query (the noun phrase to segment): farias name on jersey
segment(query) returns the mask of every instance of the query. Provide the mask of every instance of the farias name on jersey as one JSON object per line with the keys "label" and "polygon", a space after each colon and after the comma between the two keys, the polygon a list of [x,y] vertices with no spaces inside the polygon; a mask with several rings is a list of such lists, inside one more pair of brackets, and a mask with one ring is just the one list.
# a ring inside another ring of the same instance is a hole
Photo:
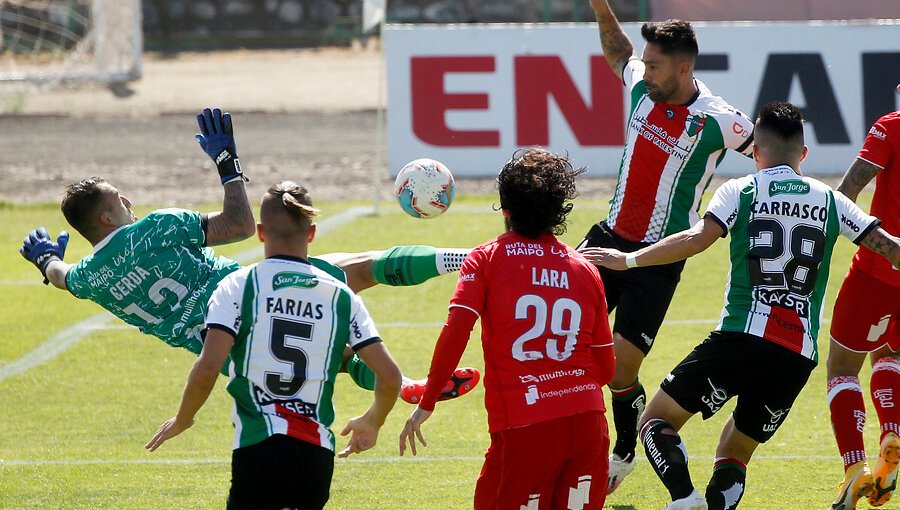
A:
{"label": "farias name on jersey", "polygon": [[324,318],[324,311],[323,304],[319,303],[315,304],[311,303],[284,297],[266,297],[266,314],[283,314],[318,320]]}
{"label": "farias name on jersey", "polygon": [[569,279],[566,271],[559,271],[551,269],[532,267],[532,284],[535,285],[558,288],[569,289]]}

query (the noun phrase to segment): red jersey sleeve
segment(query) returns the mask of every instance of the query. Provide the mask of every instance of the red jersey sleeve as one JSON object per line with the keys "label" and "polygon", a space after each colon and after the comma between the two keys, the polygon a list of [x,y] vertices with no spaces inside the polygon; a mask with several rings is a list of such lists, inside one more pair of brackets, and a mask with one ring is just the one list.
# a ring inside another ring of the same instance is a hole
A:
{"label": "red jersey sleeve", "polygon": [[[873,164],[883,169],[888,167],[891,162],[893,151],[893,145],[888,137],[888,130],[886,125],[882,123],[883,118],[878,120],[870,129],[867,135],[863,146],[858,155],[858,158]],[[900,140],[896,143],[900,147]]]}
{"label": "red jersey sleeve", "polygon": [[446,322],[437,341],[431,363],[424,393],[418,405],[422,409],[426,411],[432,411],[443,389],[460,360],[465,349],[477,316],[469,310],[461,307],[452,307],[450,311]]}
{"label": "red jersey sleeve", "polygon": [[470,310],[480,317],[484,308],[487,292],[486,276],[484,272],[489,255],[484,248],[480,247],[472,251],[466,258],[461,267],[456,288],[449,307],[462,307]]}

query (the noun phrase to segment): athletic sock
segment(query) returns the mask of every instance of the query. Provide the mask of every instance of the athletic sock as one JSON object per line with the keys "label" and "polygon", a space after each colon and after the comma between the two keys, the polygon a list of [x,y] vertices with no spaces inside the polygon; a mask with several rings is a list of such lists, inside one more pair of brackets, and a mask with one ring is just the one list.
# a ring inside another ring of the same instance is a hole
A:
{"label": "athletic sock", "polygon": [[732,510],[736,509],[746,488],[746,465],[736,459],[721,457],[716,457],[713,474],[707,487],[705,495],[709,510]]}
{"label": "athletic sock", "polygon": [[373,276],[380,283],[393,286],[407,286],[420,284],[434,277],[459,270],[470,249],[449,249],[420,245],[411,246],[396,246],[383,251],[378,257],[373,260]]}
{"label": "athletic sock", "polygon": [[866,414],[862,391],[858,378],[853,376],[841,376],[832,378],[828,382],[828,403],[834,432],[838,449],[842,457],[845,471],[849,466],[866,460],[866,456],[863,438],[863,429],[866,419]]}
{"label": "athletic sock", "polygon": [[347,372],[355,384],[361,388],[372,391],[375,389],[375,381],[376,377],[374,372],[355,354],[347,361],[346,366]]}
{"label": "athletic sock", "polygon": [[900,387],[900,361],[891,357],[883,357],[874,362],[870,386],[871,395],[881,427],[881,436],[891,431],[900,436],[900,401],[895,400],[895,389]]}
{"label": "athletic sock", "polygon": [[638,432],[638,422],[646,404],[646,392],[638,379],[633,384],[625,388],[619,389],[609,387],[612,399],[612,409],[616,434],[616,441],[612,451],[623,460],[630,460],[635,454]]}
{"label": "athletic sock", "polygon": [[688,469],[688,456],[684,445],[678,433],[664,433],[663,430],[668,429],[674,430],[670,424],[664,420],[658,419],[653,419],[645,423],[640,434],[647,458],[657,475],[668,490],[673,501],[687,497],[695,490]]}

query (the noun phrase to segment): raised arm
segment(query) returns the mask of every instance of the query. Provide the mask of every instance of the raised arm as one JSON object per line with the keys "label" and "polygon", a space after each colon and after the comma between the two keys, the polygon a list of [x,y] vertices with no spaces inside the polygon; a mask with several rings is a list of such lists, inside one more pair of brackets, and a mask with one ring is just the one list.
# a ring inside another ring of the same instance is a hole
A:
{"label": "raised arm", "polygon": [[230,114],[222,113],[220,109],[206,109],[197,118],[200,131],[196,138],[202,149],[215,162],[221,182],[224,187],[224,199],[222,212],[208,213],[207,220],[206,244],[210,246],[239,241],[252,236],[255,232],[255,222],[244,184],[245,180],[237,154],[232,121]]}
{"label": "raised arm", "polygon": [[615,270],[623,270],[640,266],[649,266],[666,264],[686,259],[705,250],[726,232],[723,228],[712,216],[707,215],[691,228],[665,238],[659,242],[632,253],[623,253],[619,251],[601,248],[587,248],[580,251],[592,263]]}
{"label": "raised arm", "polygon": [[597,20],[600,32],[601,46],[605,57],[613,72],[621,79],[624,66],[634,53],[632,43],[625,33],[611,9],[607,0],[590,0]]}
{"label": "raised arm", "polygon": [[256,225],[244,184],[240,179],[225,184],[224,189],[224,195],[223,208],[221,212],[212,212],[207,215],[208,219],[206,237],[206,245],[213,246],[240,241],[246,239],[255,233]]}
{"label": "raised arm", "polygon": [[875,165],[857,157],[845,173],[841,182],[837,189],[851,200],[855,202],[859,194],[865,187],[882,169]]}
{"label": "raised arm", "polygon": [[891,235],[880,227],[873,230],[861,240],[861,244],[874,252],[879,254],[887,258],[895,268],[900,269],[900,238]]}

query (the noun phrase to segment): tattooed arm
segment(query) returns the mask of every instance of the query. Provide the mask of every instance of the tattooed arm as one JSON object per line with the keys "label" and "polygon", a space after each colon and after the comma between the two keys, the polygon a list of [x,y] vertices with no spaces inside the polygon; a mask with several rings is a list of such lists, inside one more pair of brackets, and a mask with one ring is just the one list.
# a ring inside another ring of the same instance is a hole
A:
{"label": "tattooed arm", "polygon": [[634,51],[631,41],[624,32],[617,19],[611,9],[607,0],[591,0],[591,4],[594,9],[600,32],[601,45],[605,58],[613,71],[621,80],[623,69],[629,58],[633,55]]}
{"label": "tattooed arm", "polygon": [[890,261],[895,268],[900,269],[900,239],[888,233],[880,227],[874,229],[862,239],[861,244],[874,252],[884,256]]}
{"label": "tattooed arm", "polygon": [[864,160],[856,158],[843,177],[842,181],[836,189],[855,202],[859,194],[865,187],[882,169],[882,168],[875,165]]}
{"label": "tattooed arm", "polygon": [[224,192],[223,211],[209,213],[206,234],[206,245],[211,246],[225,244],[242,240],[251,236],[255,233],[256,225],[243,180],[238,179],[224,185]]}

